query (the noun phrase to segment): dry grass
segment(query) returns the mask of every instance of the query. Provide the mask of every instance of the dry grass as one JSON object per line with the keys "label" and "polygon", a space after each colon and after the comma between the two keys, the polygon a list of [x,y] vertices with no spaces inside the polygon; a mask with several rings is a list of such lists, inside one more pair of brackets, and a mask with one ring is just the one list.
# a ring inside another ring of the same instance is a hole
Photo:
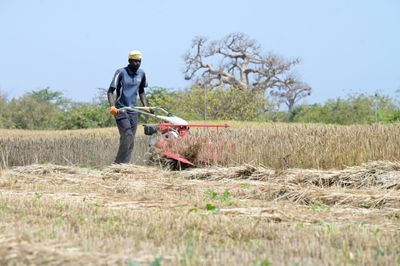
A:
{"label": "dry grass", "polygon": [[16,167],[0,171],[0,265],[147,265],[161,261],[161,265],[268,265],[268,261],[275,265],[395,265],[400,263],[400,162],[375,161],[359,166],[332,171],[295,169],[277,170],[249,165],[226,168],[217,167],[179,172],[162,171],[158,168],[129,165],[115,165],[100,169],[81,168],[49,164]]}
{"label": "dry grass", "polygon": [[[260,165],[276,169],[300,168],[333,169],[342,169],[348,166],[356,166],[368,161],[383,160],[393,161],[400,158],[400,124],[380,125],[359,125],[347,126],[296,124],[246,123],[238,124],[234,123],[232,128],[216,130],[210,130],[192,129],[192,137],[201,141],[202,147],[209,148],[208,142],[212,142],[215,150],[202,153],[207,155],[211,154],[218,155],[215,160],[206,161],[203,157],[196,161],[201,165],[205,160],[207,164],[215,164],[223,166],[233,166],[245,164]],[[118,133],[116,128],[110,129],[101,129],[66,131],[28,131],[0,130],[0,163],[3,168],[11,166],[39,163],[49,163],[71,165],[95,166],[99,167],[108,165],[113,161],[118,145]],[[134,157],[135,164],[143,165],[147,148],[147,136],[143,136],[143,128],[139,125]]]}

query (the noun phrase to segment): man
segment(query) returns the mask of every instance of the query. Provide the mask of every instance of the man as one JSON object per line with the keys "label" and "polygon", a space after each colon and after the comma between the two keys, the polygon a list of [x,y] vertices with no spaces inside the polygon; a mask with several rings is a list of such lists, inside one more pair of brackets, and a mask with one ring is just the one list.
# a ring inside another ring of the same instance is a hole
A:
{"label": "man", "polygon": [[[138,94],[143,106],[147,107],[147,101],[144,89],[147,85],[145,72],[140,68],[142,57],[141,51],[134,50],[129,53],[128,66],[117,70],[112,80],[107,94],[110,107],[110,113],[114,115],[120,136],[120,140],[118,152],[114,163],[120,164],[123,163],[129,163],[131,159],[134,143],[138,120],[138,113],[133,111],[119,112],[118,109],[124,107],[135,107]],[[115,102],[113,95],[116,90],[116,97]],[[146,111],[151,112],[150,108]]]}

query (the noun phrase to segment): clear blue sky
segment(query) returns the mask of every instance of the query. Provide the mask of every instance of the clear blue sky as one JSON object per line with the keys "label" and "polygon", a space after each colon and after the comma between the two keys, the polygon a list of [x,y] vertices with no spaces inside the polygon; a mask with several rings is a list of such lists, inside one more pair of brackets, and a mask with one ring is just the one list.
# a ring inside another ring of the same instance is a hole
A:
{"label": "clear blue sky", "polygon": [[200,35],[215,39],[219,39],[232,32],[243,32],[260,43],[265,52],[272,51],[286,57],[298,57],[303,60],[295,70],[303,80],[313,87],[313,95],[307,99],[308,103],[323,102],[330,98],[342,97],[355,92],[373,93],[377,91],[393,97],[400,88],[400,0],[282,0],[278,1],[260,0],[237,1],[233,0],[205,0],[199,1],[163,0],[0,0],[0,90],[11,98],[33,90],[49,86],[53,90],[63,91],[65,96],[77,101],[91,101],[97,92],[96,88],[107,88],[116,69],[126,65],[128,52],[137,48],[143,52],[142,68],[146,71],[150,87],[155,86],[178,89],[186,88],[189,84],[183,77],[182,70],[184,66],[182,56],[189,48],[193,38]]}

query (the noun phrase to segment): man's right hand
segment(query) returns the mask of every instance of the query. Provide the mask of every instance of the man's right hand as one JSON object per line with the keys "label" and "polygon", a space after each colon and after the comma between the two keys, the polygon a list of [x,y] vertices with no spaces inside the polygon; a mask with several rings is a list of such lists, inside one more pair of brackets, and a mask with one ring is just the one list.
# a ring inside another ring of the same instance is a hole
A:
{"label": "man's right hand", "polygon": [[152,114],[154,114],[154,110],[151,108],[146,106],[144,109],[145,112]]}
{"label": "man's right hand", "polygon": [[112,115],[115,116],[118,114],[118,110],[115,106],[111,106],[109,110]]}

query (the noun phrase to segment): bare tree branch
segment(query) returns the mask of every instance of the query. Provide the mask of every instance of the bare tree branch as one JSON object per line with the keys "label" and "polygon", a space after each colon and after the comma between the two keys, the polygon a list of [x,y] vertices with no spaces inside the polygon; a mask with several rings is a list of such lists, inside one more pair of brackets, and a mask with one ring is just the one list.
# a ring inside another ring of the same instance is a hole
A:
{"label": "bare tree branch", "polygon": [[284,103],[288,108],[289,112],[292,112],[293,110],[294,105],[300,100],[310,95],[312,90],[310,86],[306,83],[298,81],[292,76],[289,76],[285,81],[283,85],[278,86],[276,90],[271,91],[271,94],[279,99],[281,103]]}

